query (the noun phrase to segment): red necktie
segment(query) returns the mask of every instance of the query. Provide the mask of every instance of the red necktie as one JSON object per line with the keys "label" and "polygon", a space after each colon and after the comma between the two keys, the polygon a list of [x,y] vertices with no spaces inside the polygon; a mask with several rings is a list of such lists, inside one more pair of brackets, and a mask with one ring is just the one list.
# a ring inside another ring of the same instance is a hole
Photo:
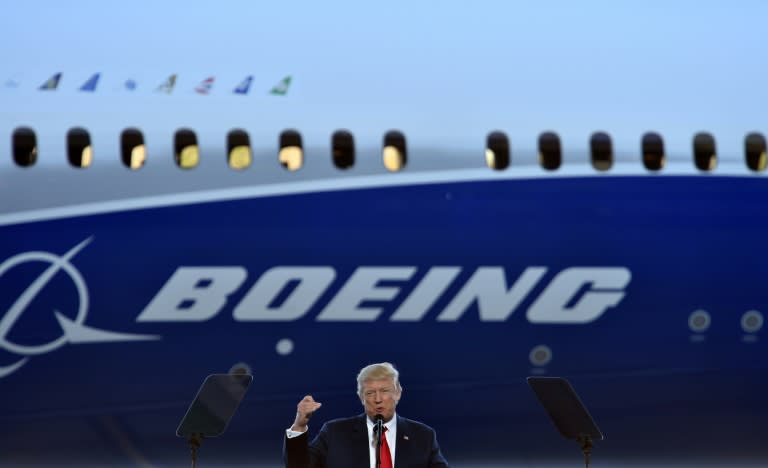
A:
{"label": "red necktie", "polygon": [[393,468],[391,454],[387,440],[386,433],[388,429],[385,425],[381,440],[380,453],[380,459],[381,463],[380,468]]}

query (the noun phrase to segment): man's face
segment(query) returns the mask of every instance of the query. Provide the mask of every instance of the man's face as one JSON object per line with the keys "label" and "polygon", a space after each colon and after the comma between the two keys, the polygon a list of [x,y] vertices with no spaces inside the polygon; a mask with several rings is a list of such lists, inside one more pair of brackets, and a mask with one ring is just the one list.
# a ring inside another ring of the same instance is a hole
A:
{"label": "man's face", "polygon": [[401,396],[401,392],[396,388],[393,377],[379,380],[370,380],[362,383],[362,401],[365,411],[369,418],[374,419],[377,414],[381,414],[386,422],[392,419],[394,414],[396,405]]}

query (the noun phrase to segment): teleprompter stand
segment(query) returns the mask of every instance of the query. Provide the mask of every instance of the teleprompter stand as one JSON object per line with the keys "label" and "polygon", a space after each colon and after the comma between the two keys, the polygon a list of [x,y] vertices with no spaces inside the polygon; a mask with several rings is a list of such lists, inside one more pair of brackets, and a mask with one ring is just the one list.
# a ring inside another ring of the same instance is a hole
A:
{"label": "teleprompter stand", "polygon": [[206,378],[176,431],[177,436],[185,438],[189,441],[191,456],[192,468],[196,467],[197,450],[205,437],[217,437],[223,433],[241,401],[253,379],[252,375],[240,374],[212,374]]}
{"label": "teleprompter stand", "polygon": [[528,377],[527,382],[534,392],[561,434],[568,439],[577,440],[584,454],[585,468],[589,467],[593,440],[603,440],[603,436],[596,424],[572,387],[566,379],[558,377]]}

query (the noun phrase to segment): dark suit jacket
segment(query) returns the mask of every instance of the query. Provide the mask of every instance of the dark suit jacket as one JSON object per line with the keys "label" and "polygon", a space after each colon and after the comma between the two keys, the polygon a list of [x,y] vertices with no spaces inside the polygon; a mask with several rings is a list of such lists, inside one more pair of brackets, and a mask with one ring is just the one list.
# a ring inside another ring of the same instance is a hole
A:
{"label": "dark suit jacket", "polygon": [[[325,423],[310,445],[307,433],[294,438],[284,437],[283,456],[286,468],[370,468],[369,451],[369,440],[365,414],[350,418],[336,419]],[[434,430],[425,424],[397,416],[397,426],[394,468],[447,468],[448,464],[441,453]]]}

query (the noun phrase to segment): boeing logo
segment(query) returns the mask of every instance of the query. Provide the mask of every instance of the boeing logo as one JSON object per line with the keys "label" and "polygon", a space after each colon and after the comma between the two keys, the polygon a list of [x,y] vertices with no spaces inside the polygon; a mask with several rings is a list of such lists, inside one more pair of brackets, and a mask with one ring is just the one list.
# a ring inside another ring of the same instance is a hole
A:
{"label": "boeing logo", "polygon": [[[315,322],[369,322],[384,318],[384,310],[393,310],[387,320],[394,322],[415,322],[424,320],[431,311],[438,322],[456,322],[475,305],[481,322],[501,322],[507,320],[529,298],[526,319],[533,324],[584,324],[594,321],[621,302],[632,274],[626,267],[569,267],[558,272],[546,282],[548,267],[528,266],[515,278],[509,278],[503,266],[480,266],[468,271],[459,266],[433,266],[421,270],[416,266],[358,266],[347,278],[337,278],[337,270],[331,266],[274,266],[262,273],[236,303],[231,304],[233,320],[240,322],[283,322],[303,319],[312,310],[318,310]],[[60,256],[48,252],[34,251],[18,254],[0,263],[0,284],[10,284],[4,276],[16,266],[32,262],[49,264],[47,268],[23,290],[0,319],[0,348],[19,357],[12,365],[0,366],[0,378],[10,375],[28,362],[32,356],[48,353],[68,344],[159,340],[159,336],[122,333],[92,328],[85,325],[89,307],[89,293],[84,279],[71,260],[92,241],[90,237]],[[231,302],[230,297],[246,283],[248,272],[244,266],[182,266],[177,268],[136,318],[136,322],[204,322],[216,316]],[[76,315],[52,311],[61,329],[61,336],[48,342],[33,344],[14,342],[9,336],[14,326],[47,284],[59,273],[66,275],[76,291],[78,302]],[[441,303],[442,310],[433,310]]]}
{"label": "boeing logo", "polygon": [[[40,262],[50,264],[18,297],[0,319],[0,348],[21,357],[14,363],[7,366],[0,366],[0,378],[10,375],[28,362],[31,357],[53,351],[68,343],[74,344],[150,340],[158,340],[160,336],[141,335],[120,333],[92,328],[84,325],[89,307],[89,299],[88,290],[84,278],[71,262],[73,257],[92,241],[90,237],[77,245],[61,256],[46,252],[38,251],[27,252],[11,257],[0,264],[0,285],[5,274],[15,267],[28,262]],[[61,336],[48,342],[30,345],[17,343],[7,337],[28,306],[50,281],[56,275],[61,272],[68,276],[77,293],[79,304],[75,320],[71,319],[57,310],[52,310],[62,330]]]}

